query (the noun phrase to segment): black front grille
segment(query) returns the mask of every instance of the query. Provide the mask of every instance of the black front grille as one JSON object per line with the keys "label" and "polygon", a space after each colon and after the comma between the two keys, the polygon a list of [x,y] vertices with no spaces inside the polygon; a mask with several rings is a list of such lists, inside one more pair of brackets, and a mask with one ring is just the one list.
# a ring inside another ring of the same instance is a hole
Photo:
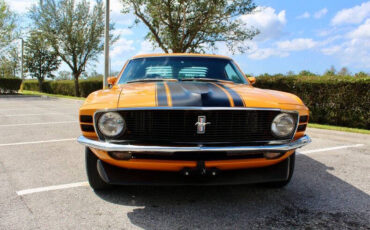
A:
{"label": "black front grille", "polygon": [[[119,137],[118,140],[132,141],[146,143],[154,143],[158,144],[163,143],[200,143],[204,144],[211,143],[247,143],[256,142],[260,143],[278,139],[271,134],[271,123],[273,119],[281,111],[269,110],[215,110],[211,111],[187,110],[135,110],[131,111],[119,111],[126,120],[127,128],[125,135]],[[206,121],[212,123],[206,126],[206,130],[204,134],[198,134],[196,124],[199,116],[206,116]]]}

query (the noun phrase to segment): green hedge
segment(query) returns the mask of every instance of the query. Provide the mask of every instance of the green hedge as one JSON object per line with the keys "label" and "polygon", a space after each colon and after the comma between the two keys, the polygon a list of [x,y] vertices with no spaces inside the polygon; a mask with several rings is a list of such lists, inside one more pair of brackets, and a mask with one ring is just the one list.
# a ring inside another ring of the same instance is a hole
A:
{"label": "green hedge", "polygon": [[255,86],[261,88],[278,90],[293,93],[301,98],[310,110],[310,122],[316,123],[370,129],[370,77],[359,78],[349,77],[258,77]]}
{"label": "green hedge", "polygon": [[[75,94],[74,81],[70,80],[62,80],[58,81],[44,81],[42,85],[42,92],[43,92],[51,94],[59,94],[63,95],[76,96]],[[86,97],[91,93],[98,90],[102,89],[102,84],[103,86],[102,80],[80,80],[79,82],[80,94],[81,97]],[[26,90],[35,91],[39,91],[39,87],[38,82],[37,80],[28,80],[23,83],[23,89]]]}
{"label": "green hedge", "polygon": [[22,79],[16,78],[0,78],[0,93],[17,93],[20,88],[22,81]]}

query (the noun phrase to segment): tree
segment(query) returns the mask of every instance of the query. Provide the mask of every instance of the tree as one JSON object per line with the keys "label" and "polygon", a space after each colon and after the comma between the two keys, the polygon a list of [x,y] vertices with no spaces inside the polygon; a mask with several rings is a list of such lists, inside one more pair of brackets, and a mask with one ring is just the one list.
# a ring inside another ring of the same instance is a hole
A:
{"label": "tree", "polygon": [[307,70],[302,70],[299,74],[299,76],[316,76],[316,74],[311,72]]}
{"label": "tree", "polygon": [[[94,70],[88,74],[87,79],[91,80],[95,80],[102,79],[103,75],[103,74],[96,72],[96,70]],[[111,73],[110,74],[111,76],[115,76]]]}
{"label": "tree", "polygon": [[9,44],[13,41],[16,36],[15,29],[16,31],[16,23],[15,25],[16,16],[10,9],[8,5],[6,4],[4,0],[0,0],[0,76],[4,77],[15,76],[17,68],[18,62],[13,62],[15,56],[13,56],[14,52],[14,47],[9,47]]}
{"label": "tree", "polygon": [[61,70],[63,71],[59,71],[58,74],[57,79],[60,80],[70,80],[72,75],[69,71]]}
{"label": "tree", "polygon": [[362,71],[361,71],[357,73],[356,72],[355,77],[362,78],[370,77],[370,73],[366,73]]}
{"label": "tree", "polygon": [[3,55],[1,55],[0,58],[0,75],[2,78],[9,77],[12,75],[12,71],[10,67],[10,62],[7,56]]}
{"label": "tree", "polygon": [[25,44],[25,65],[26,69],[33,78],[37,78],[39,85],[39,91],[42,92],[42,84],[46,76],[47,77],[52,78],[56,77],[51,73],[56,70],[57,70],[61,62],[58,58],[57,53],[53,50],[52,50],[45,37],[42,33],[33,31],[28,39]]}
{"label": "tree", "polygon": [[289,76],[295,76],[295,72],[291,70],[287,72],[286,75]]}
{"label": "tree", "polygon": [[[104,50],[104,7],[101,1],[97,1],[94,7],[90,7],[89,1],[83,0],[77,2],[74,0],[44,0],[43,6],[37,5],[32,8],[30,12],[30,16],[37,28],[43,32],[56,53],[70,68],[74,79],[76,96],[80,96],[78,80],[81,74],[85,69],[89,61],[96,61],[98,55]],[[111,43],[118,39],[111,37]],[[114,29],[112,24],[111,29]]]}
{"label": "tree", "polygon": [[9,44],[14,38],[15,34],[15,30],[16,26],[15,21],[15,15],[11,10],[10,12],[9,6],[3,1],[5,0],[0,0],[0,47],[2,48]]}
{"label": "tree", "polygon": [[326,76],[335,76],[336,74],[336,70],[334,66],[331,66],[329,70],[328,70],[323,74]]}
{"label": "tree", "polygon": [[343,67],[342,67],[338,73],[338,75],[343,76],[350,76],[351,74],[348,69],[349,68]]}
{"label": "tree", "polygon": [[21,58],[20,54],[19,49],[16,45],[10,45],[4,48],[4,52],[0,54],[0,64],[1,74],[0,76],[5,77],[16,77],[18,72],[19,72],[21,65]]}
{"label": "tree", "polygon": [[250,40],[259,32],[253,28],[248,29],[245,24],[239,18],[239,16],[252,13],[256,7],[252,0],[236,0],[232,1],[226,0],[121,0],[124,6],[123,13],[133,12],[136,16],[135,25],[141,21],[149,30],[146,37],[155,47],[159,47],[166,53],[172,52],[176,53],[189,52],[203,52],[208,48],[215,48],[218,42],[225,42],[228,48],[233,52],[238,51],[242,53],[249,48],[243,44],[246,40]]}
{"label": "tree", "polygon": [[13,76],[16,77],[18,71],[20,70],[21,66],[21,56],[18,48],[13,46],[9,49],[8,55],[9,65],[9,69],[10,67]]}

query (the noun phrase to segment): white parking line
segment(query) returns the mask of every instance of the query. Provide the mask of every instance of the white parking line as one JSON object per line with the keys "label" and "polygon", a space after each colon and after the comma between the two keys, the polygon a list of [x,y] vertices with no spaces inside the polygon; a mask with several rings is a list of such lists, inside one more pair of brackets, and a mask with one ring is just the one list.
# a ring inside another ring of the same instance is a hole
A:
{"label": "white parking line", "polygon": [[25,145],[30,144],[36,144],[47,143],[58,142],[71,141],[75,141],[78,139],[74,138],[70,138],[68,139],[59,139],[51,140],[39,141],[25,142],[9,143],[4,144],[0,144],[0,147],[7,146]]}
{"label": "white parking line", "polygon": [[[80,182],[68,184],[56,185],[52,186],[35,188],[31,189],[16,191],[17,195],[21,196],[24,195],[35,193],[50,191],[57,190],[72,188],[79,187],[84,187],[89,186],[88,181],[83,181],[85,182]],[[311,150],[306,151],[298,152],[298,154],[307,154],[311,153],[328,151],[341,149],[359,147],[364,146],[364,144],[357,144],[355,145],[349,145],[341,146],[326,148]]]}
{"label": "white parking line", "polygon": [[79,182],[75,183],[58,185],[45,187],[41,187],[32,189],[28,189],[15,192],[20,196],[28,194],[43,192],[48,191],[58,190],[72,188],[86,186],[88,186],[88,182],[84,181],[86,182]]}
{"label": "white parking line", "polygon": [[16,124],[0,125],[0,127],[6,127],[21,126],[25,126],[40,125],[58,124],[74,123],[76,123],[79,121],[65,121],[63,122],[52,122],[36,123],[32,123]]}
{"label": "white parking line", "polygon": [[306,154],[320,152],[336,150],[349,148],[353,148],[360,147],[364,146],[364,144],[356,144],[354,145],[349,145],[333,147],[318,149],[303,151],[299,151],[298,154]]}
{"label": "white parking line", "polygon": [[36,114],[13,114],[9,115],[9,114],[4,115],[0,115],[0,116],[9,117],[27,116],[34,116],[49,115],[74,115],[72,114],[56,113],[40,113]]}
{"label": "white parking line", "polygon": [[38,110],[42,108],[37,108],[33,107],[29,108],[21,107],[19,108],[5,109],[1,109],[0,112],[17,111],[20,110]]}

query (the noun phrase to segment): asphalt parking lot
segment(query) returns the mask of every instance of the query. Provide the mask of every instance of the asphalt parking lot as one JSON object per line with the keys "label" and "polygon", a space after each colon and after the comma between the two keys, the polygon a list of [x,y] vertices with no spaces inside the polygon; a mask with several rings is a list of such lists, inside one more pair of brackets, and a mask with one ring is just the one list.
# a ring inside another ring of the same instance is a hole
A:
{"label": "asphalt parking lot", "polygon": [[268,189],[258,186],[177,187],[123,187],[104,192],[95,192],[87,185],[84,164],[84,147],[77,143],[76,139],[80,134],[78,123],[78,109],[82,101],[33,97],[0,97],[0,208],[0,229],[164,229],[315,229],[319,228],[340,229],[370,229],[370,135],[366,135],[314,129],[309,129],[308,133],[314,142],[298,151],[295,173],[290,184],[282,189]]}

